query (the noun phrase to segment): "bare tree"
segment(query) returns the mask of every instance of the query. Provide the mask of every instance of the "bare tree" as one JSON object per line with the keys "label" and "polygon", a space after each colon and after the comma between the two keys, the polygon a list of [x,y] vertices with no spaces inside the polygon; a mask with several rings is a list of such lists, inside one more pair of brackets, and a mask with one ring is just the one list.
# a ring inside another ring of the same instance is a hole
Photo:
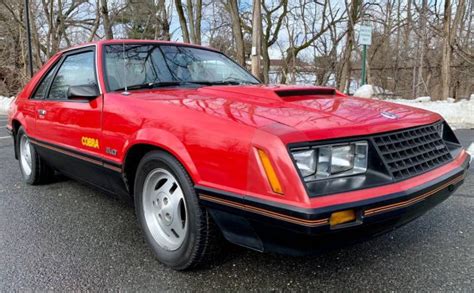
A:
{"label": "bare tree", "polygon": [[203,5],[202,0],[195,0],[195,3],[191,0],[186,0],[186,6],[183,6],[182,0],[175,0],[175,5],[179,20],[184,42],[190,42],[196,44],[201,44],[201,35],[202,13]]}
{"label": "bare tree", "polygon": [[287,16],[288,10],[288,0],[281,0],[278,4],[271,8],[268,5],[267,1],[263,0],[262,5],[264,12],[264,18],[265,28],[262,33],[263,33],[263,39],[261,43],[262,49],[261,48],[262,55],[263,67],[263,71],[262,76],[265,83],[269,82],[270,59],[269,52],[269,48],[275,44],[278,38],[282,25],[284,21]]}
{"label": "bare tree", "polygon": [[456,35],[460,28],[461,21],[464,15],[466,6],[464,0],[458,0],[457,7],[453,23],[451,20],[452,18],[452,4],[451,0],[445,0],[443,22],[442,46],[441,73],[441,89],[439,95],[435,95],[434,98],[439,99],[443,99],[450,96],[451,80],[451,71],[452,49],[455,43]]}
{"label": "bare tree", "polygon": [[[361,74],[361,50],[355,43],[356,25],[363,22],[373,26],[372,45],[368,48],[367,71],[369,82],[383,88],[397,96],[412,98],[421,95],[429,95],[435,98],[458,97],[469,96],[474,90],[474,57],[473,34],[474,0],[440,1],[416,0],[387,0],[373,1],[351,0],[340,1],[318,0],[255,0],[255,6],[252,2],[239,0],[75,0],[30,0],[30,8],[34,67],[39,68],[51,55],[64,48],[83,42],[116,37],[120,33],[121,37],[168,40],[181,38],[186,42],[209,45],[235,58],[244,67],[251,58],[254,62],[253,70],[264,82],[301,83],[311,83],[334,86],[346,91],[354,89]],[[0,0],[0,68],[0,94],[15,92],[28,78],[26,62],[27,41],[24,20],[25,8],[22,0]],[[176,15],[180,27],[173,32],[172,19]],[[270,56],[278,56],[279,50],[282,60],[270,60]]]}
{"label": "bare tree", "polygon": [[241,65],[245,65],[245,52],[244,35],[242,29],[242,21],[239,13],[238,0],[228,0],[225,2],[225,6],[229,13],[231,18],[232,29],[233,37],[235,45],[236,55],[237,62]]}
{"label": "bare tree", "polygon": [[290,42],[288,47],[285,51],[281,79],[281,83],[287,83],[287,77],[291,69],[293,72],[291,81],[295,83],[295,74],[298,55],[304,50],[313,45],[315,41],[319,39],[332,27],[341,20],[341,15],[337,12],[331,15],[335,17],[328,17],[331,13],[327,13],[331,4],[329,0],[326,0],[322,3],[317,3],[314,5],[309,5],[310,1],[300,0],[299,5],[293,9],[289,14],[293,19],[299,20],[299,22],[288,23],[287,26],[288,33],[290,37]]}
{"label": "bare tree", "polygon": [[342,68],[341,73],[339,76],[337,88],[338,87],[340,91],[349,90],[350,83],[351,63],[352,52],[354,47],[355,37],[355,25],[361,16],[362,4],[362,0],[351,0],[350,4],[346,2],[346,9],[348,12],[347,33],[346,42],[343,55],[342,64]]}
{"label": "bare tree", "polygon": [[253,19],[252,26],[253,24],[252,37],[252,43],[251,62],[252,60],[251,66],[253,74],[261,79],[262,77],[261,64],[262,32],[262,28],[261,5],[261,0],[253,0]]}
{"label": "bare tree", "polygon": [[[96,9],[96,11],[94,23],[93,27],[92,27],[90,35],[88,41],[91,42],[96,36],[96,34],[100,24],[100,9]],[[99,0],[96,0],[96,7],[100,7]]]}
{"label": "bare tree", "polygon": [[156,23],[154,33],[154,39],[158,39],[165,40],[169,41],[171,39],[170,26],[170,12],[171,8],[166,6],[166,0],[158,0],[155,7],[156,8],[155,13],[155,17]]}
{"label": "bare tree", "polygon": [[450,80],[449,71],[451,60],[451,46],[450,42],[451,30],[451,19],[452,7],[451,0],[445,0],[444,10],[443,25],[443,33],[442,50],[441,73],[441,88],[440,95],[437,95],[436,98],[440,99],[443,97],[449,97],[449,88]]}
{"label": "bare tree", "polygon": [[103,26],[105,34],[105,38],[108,39],[112,39],[114,38],[113,34],[112,25],[109,16],[108,5],[107,0],[100,0],[100,9],[103,20]]}

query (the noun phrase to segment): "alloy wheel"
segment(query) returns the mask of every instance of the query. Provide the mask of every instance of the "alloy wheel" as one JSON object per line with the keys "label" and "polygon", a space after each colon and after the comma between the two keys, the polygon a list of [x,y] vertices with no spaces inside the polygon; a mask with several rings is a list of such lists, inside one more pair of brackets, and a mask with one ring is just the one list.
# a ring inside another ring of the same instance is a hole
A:
{"label": "alloy wheel", "polygon": [[180,248],[184,241],[188,230],[186,201],[182,190],[176,178],[168,171],[162,168],[158,168],[151,171],[146,177],[143,189],[143,200],[142,202],[146,225],[155,241],[163,248],[169,251],[174,251]]}

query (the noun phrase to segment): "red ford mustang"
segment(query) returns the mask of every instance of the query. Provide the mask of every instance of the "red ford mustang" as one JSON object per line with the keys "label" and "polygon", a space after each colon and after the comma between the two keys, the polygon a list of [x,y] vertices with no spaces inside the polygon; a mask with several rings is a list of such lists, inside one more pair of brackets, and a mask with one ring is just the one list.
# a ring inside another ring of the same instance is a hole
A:
{"label": "red ford mustang", "polygon": [[193,268],[214,252],[215,233],[221,233],[230,242],[259,251],[270,251],[289,254],[306,254],[380,234],[411,221],[448,197],[463,181],[470,159],[445,121],[437,114],[396,104],[347,96],[329,87],[265,86],[226,56],[209,48],[158,41],[112,40],[85,45],[58,53],[36,74],[14,101],[9,113],[8,128],[15,142],[15,154],[25,181],[33,185],[47,182],[55,170],[109,192],[134,198],[137,216],[149,244],[160,261],[176,269]]}

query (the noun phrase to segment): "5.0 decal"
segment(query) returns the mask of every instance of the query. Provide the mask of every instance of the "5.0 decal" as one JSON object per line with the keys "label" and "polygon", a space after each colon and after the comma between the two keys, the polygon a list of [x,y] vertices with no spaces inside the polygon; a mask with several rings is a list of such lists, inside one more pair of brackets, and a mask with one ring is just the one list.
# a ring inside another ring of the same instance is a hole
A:
{"label": "5.0 decal", "polygon": [[117,150],[115,149],[109,148],[111,147],[106,147],[106,153],[112,155],[112,156],[116,156],[117,154]]}

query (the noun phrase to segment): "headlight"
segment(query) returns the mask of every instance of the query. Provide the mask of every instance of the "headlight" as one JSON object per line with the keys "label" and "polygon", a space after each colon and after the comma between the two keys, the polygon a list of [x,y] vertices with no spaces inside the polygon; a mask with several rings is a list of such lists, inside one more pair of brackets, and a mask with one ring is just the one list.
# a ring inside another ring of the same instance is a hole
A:
{"label": "headlight", "polygon": [[368,145],[367,141],[352,142],[354,143],[328,145],[316,147],[309,150],[305,150],[293,151],[292,154],[296,162],[297,166],[305,181],[308,181],[322,179],[360,174],[365,173],[367,169],[368,149]]}
{"label": "headlight", "polygon": [[304,177],[315,174],[316,168],[316,159],[314,155],[315,154],[315,150],[308,150],[304,151],[298,151],[293,153],[293,156],[297,164],[297,166],[303,176]]}

